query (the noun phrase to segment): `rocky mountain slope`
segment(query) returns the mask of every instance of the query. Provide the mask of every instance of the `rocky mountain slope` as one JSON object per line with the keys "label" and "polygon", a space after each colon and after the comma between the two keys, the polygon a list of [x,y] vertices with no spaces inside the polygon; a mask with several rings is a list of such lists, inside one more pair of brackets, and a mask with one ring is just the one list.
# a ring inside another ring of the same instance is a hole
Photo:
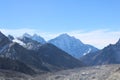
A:
{"label": "rocky mountain slope", "polygon": [[90,45],[85,44],[80,41],[80,40],[75,38],[75,37],[70,36],[67,34],[63,34],[49,41],[48,42],[54,45],[63,50],[71,55],[76,58],[79,58],[91,52],[94,52],[98,50],[98,49]]}
{"label": "rocky mountain slope", "polygon": [[87,67],[74,69],[61,71],[58,72],[45,74],[40,76],[36,76],[33,80],[44,80],[42,79],[47,80],[119,80],[120,78],[120,65],[101,65],[103,66],[99,66]]}
{"label": "rocky mountain slope", "polygon": [[106,47],[103,49],[94,53],[87,54],[87,55],[80,59],[81,60],[88,65],[95,65],[108,64],[120,64],[120,40],[115,44],[111,44]]}
{"label": "rocky mountain slope", "polygon": [[29,75],[35,74],[35,71],[33,70],[25,64],[17,60],[13,60],[8,58],[1,58],[0,56],[0,69],[4,70],[8,70],[21,72],[27,74],[31,74]]}
{"label": "rocky mountain slope", "polygon": [[0,79],[3,80],[119,80],[120,78],[120,65],[116,64],[118,65],[108,65],[96,66],[90,67],[78,68],[66,70],[56,72],[48,73],[40,75],[37,74],[37,75],[32,76],[17,72],[13,71],[5,70],[0,70]]}
{"label": "rocky mountain slope", "polygon": [[47,42],[44,40],[45,39],[40,36],[36,34],[32,35],[28,34],[29,33],[24,33],[21,37],[21,38],[28,37],[26,38],[31,38],[33,40],[38,42],[42,44],[45,44]]}
{"label": "rocky mountain slope", "polygon": [[[49,65],[49,67],[49,68],[53,67],[54,70],[55,68],[54,67],[58,68],[58,69],[62,68],[65,69],[77,67],[83,66],[82,62],[81,62],[77,59],[73,58],[71,55],[67,55],[69,54],[65,52],[55,46],[51,44],[47,43],[48,44],[44,44],[43,47],[42,45],[38,51],[38,57],[42,57],[41,58],[44,63],[43,64]],[[52,64],[50,65],[48,64]]]}
{"label": "rocky mountain slope", "polygon": [[[45,39],[41,37],[36,34],[35,34],[32,36],[26,33],[24,34],[20,37],[17,37],[19,38],[13,40],[13,41],[18,43],[24,47],[29,48],[27,49],[37,50],[38,47],[44,44],[48,43],[52,44],[66,52],[76,58],[79,58],[91,52],[94,52],[98,50],[98,49],[90,45],[82,43],[82,42],[74,37],[70,36],[67,34],[63,34],[55,38],[50,40],[47,42],[44,40]],[[9,37],[10,39],[10,36]]]}
{"label": "rocky mountain slope", "polygon": [[[26,48],[25,48],[17,43],[15,42],[13,42],[6,37],[5,35],[0,32],[0,57],[4,58],[8,58],[12,60],[16,60],[22,63],[23,63],[31,68],[36,71],[41,72],[39,73],[44,72],[55,71],[64,69],[68,69],[77,67],[81,67],[82,65],[82,63],[78,60],[74,58],[65,52],[51,44],[47,44],[47,43],[39,47],[39,49],[35,51],[36,50],[30,50]],[[27,38],[28,41],[26,42],[32,42],[30,41],[32,40]]]}
{"label": "rocky mountain slope", "polygon": [[[20,44],[22,43],[22,45],[20,46],[24,46],[23,47],[29,50],[32,50],[37,51],[40,47],[40,46],[44,45],[43,44],[37,41],[30,38],[26,36],[22,36],[24,37],[18,38],[16,39],[21,42],[21,43],[17,42]],[[14,40],[13,39],[13,41],[14,41]]]}

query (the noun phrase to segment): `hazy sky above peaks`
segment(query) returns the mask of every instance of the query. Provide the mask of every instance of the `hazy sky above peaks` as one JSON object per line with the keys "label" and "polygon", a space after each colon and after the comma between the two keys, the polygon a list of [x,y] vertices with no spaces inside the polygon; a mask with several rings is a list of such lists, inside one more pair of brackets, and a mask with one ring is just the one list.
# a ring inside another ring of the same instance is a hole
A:
{"label": "hazy sky above peaks", "polygon": [[[92,39],[93,38],[87,39],[85,39],[86,35],[92,33],[90,36],[91,38],[91,35],[95,35],[93,37],[95,40],[96,38],[99,40],[98,43],[103,43],[101,42],[107,43],[105,44],[103,44],[102,47],[106,45],[111,40],[108,39],[111,39],[112,43],[116,41],[120,35],[119,33],[120,29],[120,0],[0,0],[0,29],[4,32],[13,34],[13,33],[9,31],[18,30],[19,30],[16,34],[20,34],[19,33],[20,30],[26,30],[21,32],[28,32],[32,33],[34,32],[39,33],[41,32],[47,34],[49,33],[49,36],[47,37],[45,35],[41,35],[48,39],[52,38],[53,35],[63,33],[65,32],[75,36],[80,39],[82,38],[83,42],[87,42],[92,44],[99,47],[98,44],[93,44]],[[95,33],[95,34],[93,33],[94,31]],[[85,33],[84,34],[84,35],[81,34]],[[105,34],[105,35],[102,34],[106,33]],[[78,35],[79,33],[79,37]]]}

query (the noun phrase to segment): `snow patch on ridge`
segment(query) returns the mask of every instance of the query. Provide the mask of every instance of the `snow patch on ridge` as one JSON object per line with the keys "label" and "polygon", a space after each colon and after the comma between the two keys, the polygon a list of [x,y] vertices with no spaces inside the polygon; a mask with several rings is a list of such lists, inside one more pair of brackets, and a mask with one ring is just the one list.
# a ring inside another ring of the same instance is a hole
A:
{"label": "snow patch on ridge", "polygon": [[87,52],[82,55],[85,55],[91,52],[92,49],[90,47]]}
{"label": "snow patch on ridge", "polygon": [[23,46],[26,44],[21,41],[17,39],[14,39],[13,42],[15,42]]}

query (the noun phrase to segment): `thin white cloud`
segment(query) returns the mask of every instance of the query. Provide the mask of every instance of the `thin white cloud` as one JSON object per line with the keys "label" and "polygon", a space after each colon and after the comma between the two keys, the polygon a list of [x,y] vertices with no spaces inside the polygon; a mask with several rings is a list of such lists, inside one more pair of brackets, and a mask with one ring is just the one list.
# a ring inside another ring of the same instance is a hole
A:
{"label": "thin white cloud", "polygon": [[75,33],[77,32],[73,33],[69,33],[69,34],[74,36],[84,42],[84,43],[91,44],[97,47],[98,48],[102,48],[110,44],[115,44],[120,37],[120,32],[116,31],[104,30],[97,30],[88,32],[81,32],[83,33],[79,32]]}
{"label": "thin white cloud", "polygon": [[32,34],[36,32],[36,30],[34,29],[30,29],[25,28],[21,29],[0,29],[0,31],[4,33],[5,35],[9,35],[10,34],[14,36],[19,36],[25,33],[27,33]]}
{"label": "thin white cloud", "polygon": [[76,31],[66,32],[56,33],[44,32],[34,29],[29,29],[25,28],[23,29],[0,29],[0,31],[1,31],[5,34],[7,35],[10,34],[14,36],[20,36],[25,33],[28,33],[32,35],[35,33],[36,33],[41,36],[45,38],[47,40],[49,40],[56,37],[57,36],[63,33],[67,33],[72,36],[74,36],[82,41],[83,43],[90,44],[96,47],[101,49],[102,48],[110,44],[113,44],[117,42],[117,41],[120,37],[120,32],[118,31],[113,31],[105,29],[90,31],[85,32],[87,31],[80,31],[82,30],[78,31],[80,30]]}
{"label": "thin white cloud", "polygon": [[35,29],[21,28],[23,29],[2,29],[4,28],[0,29],[0,31],[6,35],[6,36],[9,35],[9,34],[15,36],[13,37],[18,37],[24,34],[25,33],[27,33],[31,35],[36,34],[40,35],[42,37],[46,39],[44,40],[48,40],[53,38],[59,35],[60,34],[55,34],[47,32],[43,32],[39,30]]}

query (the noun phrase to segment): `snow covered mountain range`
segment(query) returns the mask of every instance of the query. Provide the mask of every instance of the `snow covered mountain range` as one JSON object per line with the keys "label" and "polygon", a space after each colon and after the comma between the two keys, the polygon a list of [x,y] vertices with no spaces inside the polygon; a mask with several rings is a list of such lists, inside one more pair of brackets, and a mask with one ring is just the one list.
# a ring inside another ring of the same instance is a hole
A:
{"label": "snow covered mountain range", "polygon": [[34,71],[39,73],[52,71],[59,70],[68,69],[78,67],[80,67],[84,65],[77,59],[76,59],[62,50],[53,45],[48,43],[42,44],[27,37],[18,38],[17,40],[22,42],[24,45],[21,44],[21,45],[17,43],[12,41],[12,40],[16,39],[11,36],[8,36],[13,38],[9,38],[2,33],[0,31],[0,69],[6,69],[16,71],[24,72],[25,70],[28,71],[27,73],[29,73],[30,70],[32,74]]}
{"label": "snow covered mountain range", "polygon": [[27,37],[27,38],[31,38],[31,39],[41,43],[41,44],[45,44],[47,42],[44,40],[45,39],[40,36],[36,34],[35,34],[31,36],[30,34],[26,33],[24,33],[22,37],[22,38]]}
{"label": "snow covered mountain range", "polygon": [[67,34],[62,34],[55,38],[48,41],[45,41],[45,39],[36,34],[32,35],[30,35],[27,33],[26,33],[24,34],[20,37],[16,38],[13,39],[13,41],[18,43],[24,47],[28,48],[29,49],[35,50],[41,46],[42,45],[46,43],[50,43],[54,45],[64,51],[76,58],[79,58],[89,53],[97,51],[98,49],[90,45],[82,43],[80,40],[75,38],[76,37],[70,36]]}

